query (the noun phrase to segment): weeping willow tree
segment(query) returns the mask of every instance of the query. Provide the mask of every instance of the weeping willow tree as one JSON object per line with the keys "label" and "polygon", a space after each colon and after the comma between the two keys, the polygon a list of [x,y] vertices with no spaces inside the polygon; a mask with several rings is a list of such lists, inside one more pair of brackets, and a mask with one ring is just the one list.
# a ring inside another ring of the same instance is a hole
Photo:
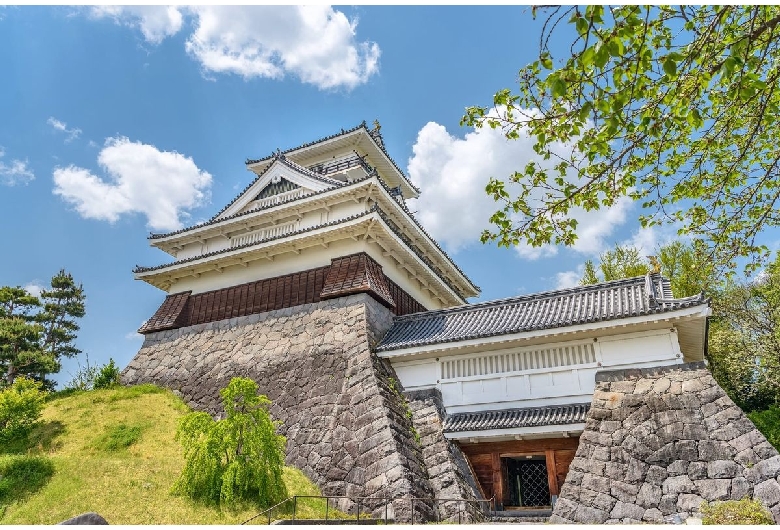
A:
{"label": "weeping willow tree", "polygon": [[226,417],[216,421],[206,412],[192,412],[181,418],[176,437],[184,448],[185,466],[173,489],[175,493],[186,495],[198,501],[229,506],[242,502],[249,502],[266,509],[287,497],[287,492],[283,479],[285,438],[275,432],[279,423],[273,421],[268,411],[269,401],[265,395],[258,395],[258,386],[254,381],[243,378],[233,378],[226,388],[220,392]]}

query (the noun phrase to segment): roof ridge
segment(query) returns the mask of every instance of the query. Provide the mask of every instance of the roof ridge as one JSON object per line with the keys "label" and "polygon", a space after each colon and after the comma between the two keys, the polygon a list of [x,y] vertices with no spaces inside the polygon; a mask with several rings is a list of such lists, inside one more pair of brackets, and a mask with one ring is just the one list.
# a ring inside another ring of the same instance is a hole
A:
{"label": "roof ridge", "polygon": [[294,151],[315,145],[343,135],[349,134],[363,128],[368,132],[366,121],[364,119],[360,124],[352,128],[346,130],[342,128],[340,132],[332,134],[310,142],[305,143],[293,148],[289,148],[283,151],[278,150],[270,155],[269,156],[257,159],[246,159],[245,164],[246,165],[254,164],[267,161],[279,154],[285,155]]}
{"label": "roof ridge", "polygon": [[[277,203],[247,211],[239,212],[218,220],[216,220],[216,216],[199,224],[166,233],[156,234],[152,233],[147,239],[160,239],[200,228],[214,224],[218,222],[230,220],[264,210],[283,205],[302,199],[326,193],[339,188],[327,188],[319,191],[312,191],[299,197],[288,199]],[[370,179],[373,175],[366,175],[366,176],[345,184],[341,187],[358,184]]]}

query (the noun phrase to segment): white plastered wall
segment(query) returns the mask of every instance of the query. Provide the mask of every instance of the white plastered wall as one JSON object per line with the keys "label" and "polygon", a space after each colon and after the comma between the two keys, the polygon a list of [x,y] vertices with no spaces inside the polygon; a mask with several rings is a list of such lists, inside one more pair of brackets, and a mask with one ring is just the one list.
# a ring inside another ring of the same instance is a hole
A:
{"label": "white plastered wall", "polygon": [[444,405],[448,413],[487,410],[495,410],[590,402],[595,388],[595,372],[607,369],[641,368],[682,363],[677,334],[672,327],[603,337],[510,348],[460,355],[444,352],[439,357],[422,359],[392,359],[391,362],[405,390],[437,388],[441,391]]}

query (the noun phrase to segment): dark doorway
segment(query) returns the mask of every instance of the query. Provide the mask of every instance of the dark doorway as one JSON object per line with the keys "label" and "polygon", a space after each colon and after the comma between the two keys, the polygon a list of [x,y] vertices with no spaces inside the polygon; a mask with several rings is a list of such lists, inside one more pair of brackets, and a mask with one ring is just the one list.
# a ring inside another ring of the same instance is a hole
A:
{"label": "dark doorway", "polygon": [[511,457],[504,459],[506,463],[509,506],[518,507],[543,507],[550,506],[550,494],[545,456],[533,456],[531,457]]}

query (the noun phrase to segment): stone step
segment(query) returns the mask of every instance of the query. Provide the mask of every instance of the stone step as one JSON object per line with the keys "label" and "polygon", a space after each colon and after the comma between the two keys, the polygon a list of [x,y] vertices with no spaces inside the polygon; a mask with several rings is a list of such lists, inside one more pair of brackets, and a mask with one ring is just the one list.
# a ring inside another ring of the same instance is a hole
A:
{"label": "stone step", "polygon": [[551,516],[551,510],[537,509],[539,510],[512,510],[491,512],[488,522],[495,524],[546,524]]}

